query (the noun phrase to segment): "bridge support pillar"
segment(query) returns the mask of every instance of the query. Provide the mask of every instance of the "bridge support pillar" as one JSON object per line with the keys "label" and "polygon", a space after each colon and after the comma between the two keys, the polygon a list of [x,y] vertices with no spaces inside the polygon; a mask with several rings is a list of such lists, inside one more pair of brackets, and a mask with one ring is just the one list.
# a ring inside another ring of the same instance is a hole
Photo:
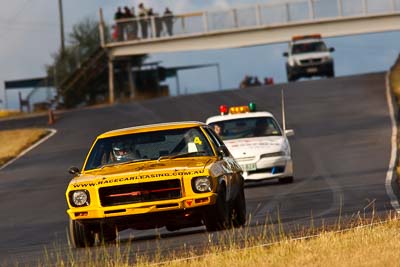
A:
{"label": "bridge support pillar", "polygon": [[131,62],[128,62],[126,66],[127,76],[128,74],[128,80],[130,93],[130,97],[132,100],[135,96],[135,92],[136,90],[134,80],[134,73],[132,71],[132,66]]}
{"label": "bridge support pillar", "polygon": [[109,57],[108,61],[109,79],[109,103],[112,104],[113,104],[115,100],[114,93],[114,65],[111,57]]}

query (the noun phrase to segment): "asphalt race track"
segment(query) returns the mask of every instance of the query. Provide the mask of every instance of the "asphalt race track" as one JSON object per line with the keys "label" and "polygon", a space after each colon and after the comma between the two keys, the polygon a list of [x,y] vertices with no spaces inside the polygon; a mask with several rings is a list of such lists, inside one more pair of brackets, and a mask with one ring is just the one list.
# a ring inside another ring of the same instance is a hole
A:
{"label": "asphalt race track", "polygon": [[[309,225],[311,220],[333,222],[340,218],[349,218],[358,214],[367,217],[373,213],[384,214],[392,209],[385,188],[386,173],[389,166],[391,127],[385,92],[385,73],[378,73],[355,76],[307,81],[258,88],[240,89],[176,97],[162,98],[127,104],[69,111],[62,114],[53,127],[59,131],[52,138],[0,171],[0,265],[33,264],[44,255],[44,248],[51,252],[68,250],[67,232],[68,218],[66,212],[65,190],[70,178],[67,170],[72,165],[80,167],[89,148],[96,135],[111,129],[169,121],[194,120],[205,121],[207,117],[218,113],[219,104],[240,105],[255,101],[259,110],[270,110],[280,120],[280,89],[284,87],[286,100],[287,128],[295,130],[295,136],[290,138],[294,157],[295,181],[291,184],[280,184],[274,181],[247,184],[245,192],[248,212],[251,216],[250,227],[264,223],[267,217],[275,222],[279,221],[287,225]],[[163,229],[156,231],[129,231],[120,236],[121,241],[132,235],[136,238],[132,251],[161,250],[180,249],[183,243],[193,246],[207,246],[209,236],[201,227],[171,233]],[[0,121],[0,129],[34,126],[46,126],[46,117]]]}

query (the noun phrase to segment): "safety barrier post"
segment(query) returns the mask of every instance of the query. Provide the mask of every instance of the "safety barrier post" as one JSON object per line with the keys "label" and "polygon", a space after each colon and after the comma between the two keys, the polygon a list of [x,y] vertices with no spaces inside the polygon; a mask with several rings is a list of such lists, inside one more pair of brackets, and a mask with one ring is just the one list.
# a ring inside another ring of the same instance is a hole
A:
{"label": "safety barrier post", "polygon": [[239,24],[238,23],[237,11],[234,7],[231,11],[232,13],[233,22],[233,26],[234,28],[238,28]]}
{"label": "safety barrier post", "polygon": [[362,4],[363,14],[366,15],[367,15],[368,11],[368,5],[367,0],[363,0]]}
{"label": "safety barrier post", "polygon": [[261,26],[262,25],[261,14],[261,7],[258,3],[256,6],[256,20],[257,26]]}
{"label": "safety barrier post", "polygon": [[290,22],[291,18],[290,17],[290,10],[289,3],[287,3],[285,4],[286,16],[286,22]]}
{"label": "safety barrier post", "polygon": [[391,3],[391,8],[393,13],[396,12],[397,7],[396,6],[396,0],[392,0]]}
{"label": "safety barrier post", "polygon": [[203,12],[203,28],[205,33],[207,33],[209,31],[208,22],[208,14],[207,12]]}
{"label": "safety barrier post", "polygon": [[156,38],[156,27],[155,20],[155,16],[151,16],[151,20],[150,18],[151,23],[152,37],[152,38]]}
{"label": "safety barrier post", "polygon": [[343,16],[343,7],[342,0],[337,0],[338,16],[341,17]]}
{"label": "safety barrier post", "polygon": [[181,18],[181,21],[182,33],[186,33],[185,18],[184,16],[179,17]]}
{"label": "safety barrier post", "polygon": [[311,19],[312,21],[315,17],[314,6],[313,0],[308,0],[309,14],[310,21]]}

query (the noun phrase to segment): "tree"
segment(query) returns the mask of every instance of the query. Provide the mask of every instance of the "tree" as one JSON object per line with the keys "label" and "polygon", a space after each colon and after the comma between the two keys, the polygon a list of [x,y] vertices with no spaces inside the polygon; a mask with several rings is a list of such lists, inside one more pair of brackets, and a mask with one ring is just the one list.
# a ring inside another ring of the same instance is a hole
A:
{"label": "tree", "polygon": [[[107,64],[107,55],[100,45],[100,34],[98,28],[99,22],[90,18],[86,18],[73,26],[73,30],[68,36],[67,44],[65,48],[64,53],[60,50],[52,56],[54,61],[52,65],[46,66],[48,77],[53,77],[54,82],[59,96],[66,107],[72,107],[81,103],[90,104],[96,102],[96,98],[100,95],[104,96],[107,92],[107,76],[106,72]],[[134,65],[138,65],[142,64],[147,55],[142,55],[134,57],[132,61]],[[105,29],[106,42],[110,39],[107,25]]]}

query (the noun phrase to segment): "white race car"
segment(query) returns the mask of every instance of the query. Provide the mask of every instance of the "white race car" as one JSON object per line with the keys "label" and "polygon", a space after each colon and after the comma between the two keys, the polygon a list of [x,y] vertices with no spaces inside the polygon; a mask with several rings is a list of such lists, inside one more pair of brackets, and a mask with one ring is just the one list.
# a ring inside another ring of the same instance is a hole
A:
{"label": "white race car", "polygon": [[241,166],[243,170],[243,176],[245,180],[279,179],[279,182],[285,183],[289,183],[293,182],[293,165],[290,146],[287,136],[295,135],[293,130],[282,130],[282,129],[272,114],[268,112],[255,112],[255,103],[251,103],[247,106],[240,106],[230,107],[228,113],[228,107],[224,105],[220,106],[220,111],[221,115],[211,117],[207,119],[206,123],[212,126],[214,130],[221,138],[233,156]]}

